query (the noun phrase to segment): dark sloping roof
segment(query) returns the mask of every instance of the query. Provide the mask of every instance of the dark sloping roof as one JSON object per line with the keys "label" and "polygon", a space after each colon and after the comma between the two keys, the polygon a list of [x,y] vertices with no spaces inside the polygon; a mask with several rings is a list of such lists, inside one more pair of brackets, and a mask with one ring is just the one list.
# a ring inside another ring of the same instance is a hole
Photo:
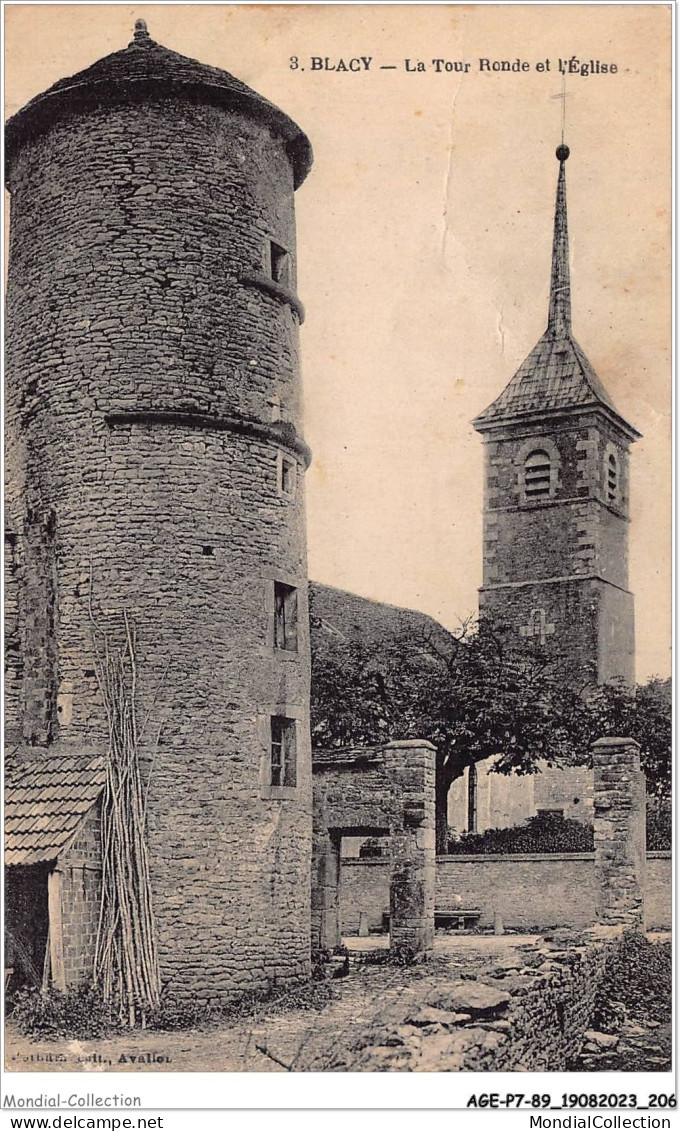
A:
{"label": "dark sloping roof", "polygon": [[263,121],[286,141],[297,187],[307,175],[312,163],[311,145],[302,130],[281,110],[229,73],[184,56],[162,46],[150,38],[141,20],[142,30],[137,29],[133,41],[125,48],[101,59],[76,75],[60,80],[26,104],[7,124],[7,153],[9,158],[23,137],[42,132],[63,115],[103,106],[168,96],[179,96],[192,101],[205,102],[239,110]]}
{"label": "dark sloping roof", "polygon": [[581,348],[571,335],[558,337],[548,328],[503,391],[492,404],[476,417],[474,424],[478,426],[501,419],[505,420],[539,412],[589,406],[603,405],[618,415],[617,411],[605,388]]}
{"label": "dark sloping roof", "polygon": [[310,626],[313,649],[320,651],[334,640],[359,643],[376,654],[392,648],[400,641],[412,643],[424,638],[450,645],[453,640],[452,634],[433,618],[421,612],[376,601],[310,580],[309,593]]}
{"label": "dark sloping roof", "polygon": [[74,834],[84,816],[97,799],[105,783],[105,766],[103,757],[89,755],[62,755],[44,756],[12,765],[11,775],[7,774],[5,794],[5,864],[10,865],[28,865],[54,860]]}
{"label": "dark sloping roof", "polygon": [[373,747],[362,747],[340,748],[325,750],[313,749],[313,766],[314,770],[325,769],[356,769],[371,765],[383,765],[385,761],[384,749],[380,746]]}
{"label": "dark sloping roof", "polygon": [[500,395],[472,423],[481,432],[502,423],[520,421],[525,418],[592,407],[601,407],[621,425],[631,438],[639,436],[638,432],[623,420],[583,351],[573,337],[571,330],[571,293],[565,163],[569,156],[569,148],[562,143],[556,151],[559,167],[554,220],[548,324],[546,331]]}

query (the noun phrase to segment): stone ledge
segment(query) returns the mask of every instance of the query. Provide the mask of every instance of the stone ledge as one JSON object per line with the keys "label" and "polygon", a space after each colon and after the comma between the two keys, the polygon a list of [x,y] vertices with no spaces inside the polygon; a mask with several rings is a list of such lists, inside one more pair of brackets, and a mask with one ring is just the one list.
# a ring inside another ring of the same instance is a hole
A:
{"label": "stone ledge", "polygon": [[289,450],[300,460],[306,469],[311,462],[311,452],[308,446],[297,434],[293,424],[279,422],[267,423],[242,417],[218,416],[198,411],[178,411],[157,408],[112,410],[104,414],[104,419],[109,428],[145,424],[157,424],[206,430],[223,431],[231,431],[255,437]]}
{"label": "stone ledge", "polygon": [[594,852],[583,852],[563,853],[521,853],[515,854],[487,853],[441,855],[436,858],[438,862],[454,863],[459,862],[497,862],[508,863],[527,862],[531,863],[540,862],[562,862],[566,861],[583,862],[593,862],[595,857]]}
{"label": "stone ledge", "polygon": [[620,747],[631,747],[638,752],[641,748],[639,743],[631,737],[623,736],[612,736],[599,738],[591,744],[591,750],[595,750],[608,749]]}
{"label": "stone ledge", "polygon": [[300,794],[298,786],[286,786],[264,785],[261,788],[260,795],[263,800],[295,800]]}
{"label": "stone ledge", "polygon": [[389,855],[378,857],[342,857],[341,862],[343,867],[348,866],[380,866],[389,867],[391,863]]}
{"label": "stone ledge", "polygon": [[[436,857],[436,864],[442,863],[449,864],[458,862],[467,863],[488,863],[493,862],[512,863],[525,862],[530,863],[553,862],[593,863],[595,856],[594,852],[582,853],[504,854],[470,854],[440,855]],[[343,865],[359,865],[388,863],[390,858],[368,857],[364,858],[354,857],[343,857]],[[668,850],[649,850],[646,854],[647,860],[672,860],[672,852]]]}
{"label": "stone ledge", "polygon": [[303,305],[295,293],[286,287],[265,275],[257,272],[250,272],[240,276],[239,280],[242,284],[254,287],[281,301],[287,303],[298,316],[300,324],[304,323],[305,313]]}

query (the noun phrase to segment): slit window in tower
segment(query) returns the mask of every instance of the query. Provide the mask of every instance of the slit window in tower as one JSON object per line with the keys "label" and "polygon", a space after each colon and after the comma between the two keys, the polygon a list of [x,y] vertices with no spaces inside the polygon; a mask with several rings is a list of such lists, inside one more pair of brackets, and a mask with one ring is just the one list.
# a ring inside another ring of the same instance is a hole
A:
{"label": "slit window in tower", "polygon": [[283,455],[279,456],[279,490],[280,494],[288,498],[294,498],[296,491],[296,461]]}
{"label": "slit window in tower", "polygon": [[606,470],[607,480],[607,495],[608,501],[613,502],[617,501],[618,497],[618,463],[615,453],[610,453],[607,460]]}
{"label": "slit window in tower", "polygon": [[297,651],[298,645],[298,593],[295,587],[276,581],[274,584],[275,602],[274,633],[274,645],[277,649],[289,651]]}
{"label": "slit window in tower", "polygon": [[272,280],[284,286],[290,286],[290,253],[284,248],[272,240],[269,240],[269,267]]}
{"label": "slit window in tower", "polygon": [[270,767],[270,781],[272,786],[296,786],[296,731],[295,720],[282,716],[271,716]]}
{"label": "slit window in tower", "polygon": [[543,450],[537,450],[532,452],[526,457],[524,468],[524,483],[525,495],[527,499],[543,498],[551,496],[551,462],[548,453]]}

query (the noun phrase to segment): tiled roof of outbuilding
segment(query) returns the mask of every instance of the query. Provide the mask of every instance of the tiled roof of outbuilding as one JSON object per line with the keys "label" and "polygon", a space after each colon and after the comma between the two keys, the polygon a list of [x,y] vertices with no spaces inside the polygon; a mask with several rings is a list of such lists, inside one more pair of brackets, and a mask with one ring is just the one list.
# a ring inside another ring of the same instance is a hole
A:
{"label": "tiled roof of outbuilding", "polygon": [[163,46],[150,38],[142,21],[138,21],[134,38],[127,47],[104,57],[77,74],[60,80],[26,104],[7,124],[7,147],[9,155],[23,135],[42,131],[63,114],[154,97],[179,96],[192,101],[215,104],[243,112],[263,121],[285,140],[295,176],[296,187],[303,181],[312,164],[312,149],[307,137],[291,118],[240,80],[223,70],[184,56]]}
{"label": "tiled roof of outbuilding", "polygon": [[66,755],[44,756],[13,764],[7,775],[5,794],[5,864],[10,865],[30,865],[54,860],[75,833],[84,816],[97,799],[105,783],[105,766],[103,757],[89,755]]}

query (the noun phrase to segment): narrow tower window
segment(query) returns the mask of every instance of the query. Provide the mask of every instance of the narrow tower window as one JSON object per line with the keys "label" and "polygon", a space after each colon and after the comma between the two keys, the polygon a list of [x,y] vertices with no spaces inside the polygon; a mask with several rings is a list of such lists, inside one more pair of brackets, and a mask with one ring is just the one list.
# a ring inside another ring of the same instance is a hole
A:
{"label": "narrow tower window", "polygon": [[297,462],[279,452],[278,459],[278,488],[279,494],[287,498],[291,499],[296,495]]}
{"label": "narrow tower window", "polygon": [[614,503],[618,500],[619,480],[619,471],[617,457],[613,452],[610,452],[606,462],[606,480],[607,500]]}
{"label": "narrow tower window", "polygon": [[296,733],[295,720],[280,716],[271,716],[270,768],[270,785],[275,786],[294,786],[296,782]]}
{"label": "narrow tower window", "polygon": [[544,450],[535,450],[526,457],[524,467],[524,486],[526,499],[544,498],[551,496],[551,462],[549,454]]}
{"label": "narrow tower window", "polygon": [[275,648],[288,651],[297,651],[298,645],[298,598],[297,589],[281,582],[276,581],[274,585],[275,597],[274,641]]}
{"label": "narrow tower window", "polygon": [[269,241],[269,267],[272,280],[284,286],[290,286],[290,253],[284,248],[272,240]]}

